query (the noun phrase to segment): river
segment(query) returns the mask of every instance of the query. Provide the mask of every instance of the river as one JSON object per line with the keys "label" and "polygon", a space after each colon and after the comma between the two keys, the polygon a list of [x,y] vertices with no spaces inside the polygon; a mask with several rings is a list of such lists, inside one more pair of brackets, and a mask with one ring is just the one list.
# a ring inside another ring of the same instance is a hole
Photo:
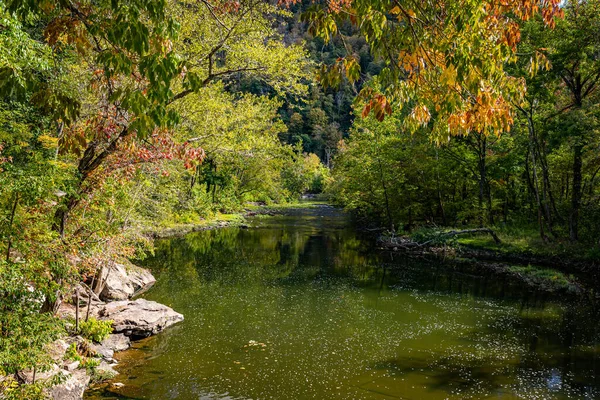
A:
{"label": "river", "polygon": [[370,241],[353,229],[345,214],[326,206],[292,210],[281,216],[250,219],[251,229],[229,228],[193,233],[181,238],[158,240],[155,255],[144,263],[157,276],[157,284],[142,297],[169,305],[185,315],[185,321],[156,336],[137,342],[131,350],[118,354],[120,374],[112,383],[88,392],[86,399],[320,399],[412,399],[599,399],[600,391],[600,313],[590,302],[537,292],[519,282],[453,267],[448,263],[426,261],[377,251]]}

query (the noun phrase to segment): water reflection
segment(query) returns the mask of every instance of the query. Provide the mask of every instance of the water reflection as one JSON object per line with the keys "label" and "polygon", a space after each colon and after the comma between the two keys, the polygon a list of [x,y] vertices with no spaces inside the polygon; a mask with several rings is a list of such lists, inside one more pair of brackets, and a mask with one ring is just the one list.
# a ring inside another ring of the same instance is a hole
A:
{"label": "water reflection", "polygon": [[577,300],[559,301],[510,280],[484,274],[471,267],[438,264],[425,260],[387,255],[373,251],[369,241],[356,235],[344,217],[330,207],[313,210],[298,210],[283,217],[256,219],[251,230],[231,228],[197,233],[182,238],[159,241],[156,256],[147,262],[159,279],[155,287],[146,297],[169,305],[184,314],[187,320],[174,328],[137,344],[134,350],[124,353],[118,380],[126,385],[121,388],[107,387],[89,394],[87,398],[190,399],[489,399],[590,399],[600,397],[598,311],[592,303]]}

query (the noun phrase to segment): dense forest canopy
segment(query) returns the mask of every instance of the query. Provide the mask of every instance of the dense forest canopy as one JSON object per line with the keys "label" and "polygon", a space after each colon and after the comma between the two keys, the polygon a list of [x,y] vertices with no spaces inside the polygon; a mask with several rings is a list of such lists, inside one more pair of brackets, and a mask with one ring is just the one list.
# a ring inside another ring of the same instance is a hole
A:
{"label": "dense forest canopy", "polygon": [[[63,328],[53,315],[74,284],[93,276],[108,263],[141,256],[153,247],[147,233],[157,227],[200,223],[218,214],[240,212],[247,202],[286,203],[308,192],[325,192],[331,200],[372,223],[393,231],[410,231],[419,226],[519,226],[548,243],[578,242],[597,243],[600,237],[599,170],[600,1],[459,0],[429,1],[355,0],[307,1],[215,0],[0,0],[0,376],[48,364],[43,345],[58,336]],[[13,396],[32,396],[30,387],[11,390]]]}

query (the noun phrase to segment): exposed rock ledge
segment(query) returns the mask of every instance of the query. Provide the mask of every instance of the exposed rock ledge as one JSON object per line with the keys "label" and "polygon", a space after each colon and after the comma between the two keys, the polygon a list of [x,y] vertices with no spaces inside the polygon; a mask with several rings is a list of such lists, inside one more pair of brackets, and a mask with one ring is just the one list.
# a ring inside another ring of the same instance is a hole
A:
{"label": "exposed rock ledge", "polygon": [[[98,356],[102,358],[102,362],[98,368],[116,374],[112,368],[117,365],[113,357],[115,352],[125,350],[129,348],[133,339],[151,336],[184,319],[183,315],[162,304],[144,299],[124,300],[107,303],[97,302],[93,303],[90,309],[90,315],[99,319],[113,321],[113,333],[101,343],[95,343],[90,346],[91,350]],[[54,344],[59,350],[55,358],[57,363],[48,374],[47,378],[58,373],[65,375],[66,381],[51,388],[50,395],[53,400],[81,400],[90,380],[84,369],[78,369],[78,362],[70,363],[62,361],[69,343],[83,341],[82,337],[72,337],[64,341],[58,341]],[[68,304],[63,304],[58,312],[64,317],[75,317],[75,306]]]}
{"label": "exposed rock ledge", "polygon": [[132,264],[125,265],[117,263],[113,263],[110,267],[106,267],[101,270],[98,282],[102,282],[99,294],[99,298],[104,301],[122,300],[126,300],[149,289],[156,281],[153,275],[147,270],[136,266]]}
{"label": "exposed rock ledge", "polygon": [[[90,315],[101,320],[113,320],[113,333],[119,333],[136,338],[147,337],[158,333],[168,327],[184,319],[183,315],[166,306],[156,302],[143,299],[137,299],[135,300],[127,300],[104,303],[99,302],[91,305]],[[64,317],[75,318],[75,306],[68,304],[62,304],[59,313]],[[79,312],[84,312],[81,308]]]}
{"label": "exposed rock ledge", "polygon": [[[112,320],[113,333],[101,343],[91,343],[90,350],[103,360],[98,369],[117,374],[112,368],[116,365],[113,353],[129,349],[132,340],[157,334],[166,328],[184,319],[183,315],[162,304],[144,299],[128,300],[134,295],[145,291],[156,282],[150,271],[131,265],[116,264],[103,270],[98,281],[103,283],[99,296],[91,295],[90,316],[102,320]],[[55,342],[53,346],[57,348],[56,363],[45,378],[61,373],[65,376],[64,382],[51,388],[50,395],[53,400],[81,400],[90,380],[85,370],[79,368],[79,363],[62,361],[69,343],[84,341],[81,337],[77,336]],[[76,312],[75,305],[63,303],[59,310],[59,316],[75,318]],[[82,286],[78,289],[82,300],[87,301],[87,291]],[[87,306],[79,307],[80,317],[86,314]],[[32,380],[23,376],[25,383]]]}
{"label": "exposed rock ledge", "polygon": [[[47,393],[52,400],[82,400],[84,392],[90,382],[90,377],[86,369],[80,367],[80,361],[66,360],[65,356],[68,348],[74,342],[77,346],[87,343],[80,335],[57,340],[48,346],[47,351],[54,362],[47,371],[35,373],[35,380],[44,380],[49,381],[57,376],[62,376],[60,383],[49,388]],[[113,376],[119,374],[112,368],[117,365],[113,357],[115,351],[120,351],[128,349],[131,343],[129,338],[122,334],[112,334],[101,343],[94,343],[89,347],[90,355],[99,356],[102,360],[97,369],[103,372],[108,376]],[[34,380],[34,374],[32,370],[19,372],[19,379],[23,382],[31,384]]]}
{"label": "exposed rock ledge", "polygon": [[108,303],[98,310],[98,315],[100,319],[113,320],[113,328],[115,333],[122,333],[128,336],[137,337],[145,337],[153,335],[174,324],[184,320],[183,315],[166,306],[156,302],[143,299],[138,299],[134,301],[120,301]]}

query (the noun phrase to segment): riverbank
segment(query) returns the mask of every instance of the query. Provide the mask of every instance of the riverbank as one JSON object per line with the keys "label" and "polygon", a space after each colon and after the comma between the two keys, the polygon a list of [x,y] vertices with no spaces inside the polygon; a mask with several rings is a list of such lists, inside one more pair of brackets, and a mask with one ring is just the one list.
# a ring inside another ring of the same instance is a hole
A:
{"label": "riverbank", "polygon": [[45,350],[49,357],[49,365],[39,365],[29,370],[21,371],[13,377],[0,377],[0,398],[9,398],[12,391],[19,390],[24,395],[17,395],[17,398],[37,399],[48,398],[55,400],[80,400],[88,386],[112,379],[117,375],[115,353],[129,349],[133,342],[154,335],[183,320],[184,316],[171,308],[160,303],[134,297],[150,289],[156,281],[150,271],[132,264],[114,264],[102,269],[91,282],[83,282],[72,290],[71,295],[63,299],[57,312],[65,331],[64,335],[47,346]]}
{"label": "riverbank", "polygon": [[[88,346],[79,344],[91,341],[77,334],[63,340],[67,345],[67,350],[74,342],[79,352],[76,356],[95,361],[76,364],[71,353],[71,358],[63,356],[56,363],[57,369],[68,373],[66,382],[51,390],[60,394],[53,399],[80,399],[88,385],[95,386],[105,379],[110,381],[104,385],[117,385],[113,389],[117,390],[121,382],[113,382],[116,372],[114,367],[118,365],[114,357],[115,352],[129,349],[133,341],[156,334],[171,325],[183,320],[183,315],[159,303],[140,299],[133,301],[131,298],[150,288],[155,280],[149,271],[131,265],[127,267],[117,266],[101,280],[108,282],[108,286],[99,291],[99,299],[92,298],[90,317],[101,321],[111,321],[111,335]],[[587,287],[576,277],[554,269],[519,261],[523,255],[491,248],[478,247],[476,243],[485,243],[491,247],[497,245],[492,236],[476,235],[458,239],[450,243],[431,242],[424,246],[405,237],[384,240],[380,238],[379,247],[394,252],[405,251],[414,244],[415,249],[409,253],[424,261],[446,262],[449,268],[462,274],[480,274],[485,270],[490,276],[523,282],[534,290],[560,295],[577,296],[586,293]],[[189,224],[156,231],[151,235],[155,238],[164,238],[182,236],[192,232],[235,226],[250,228],[251,220],[274,217],[295,209],[308,209],[324,206],[324,202],[305,202],[276,206],[257,204],[248,205],[242,214],[219,214],[216,219],[197,224]],[[64,303],[60,314],[71,322],[76,316],[75,306]],[[65,397],[65,387],[69,388],[69,397]],[[84,306],[79,313],[86,313]],[[88,368],[89,362],[94,366]],[[88,348],[94,350],[88,353]]]}
{"label": "riverbank", "polygon": [[[563,242],[548,244],[538,239],[534,232],[512,231],[504,229],[492,231],[494,235],[484,232],[477,232],[472,234],[445,237],[435,237],[444,231],[424,229],[410,236],[391,237],[383,235],[378,238],[378,246],[387,250],[431,256],[471,268],[476,265],[492,274],[512,277],[522,281],[528,285],[547,291],[578,295],[589,290],[600,288],[600,261],[599,252],[581,245]],[[327,204],[324,200],[308,199],[302,201],[276,205],[269,205],[261,203],[248,203],[240,213],[226,214],[217,214],[212,218],[192,224],[185,224],[172,227],[155,229],[150,235],[154,238],[165,238],[185,235],[189,233],[235,226],[243,228],[251,228],[247,218],[260,218],[281,215],[292,209],[320,207]]]}
{"label": "riverbank", "polygon": [[186,235],[190,233],[229,227],[235,227],[248,228],[247,217],[266,216],[264,217],[279,215],[290,209],[299,208],[310,208],[326,204],[326,202],[312,198],[284,204],[269,204],[257,202],[247,203],[242,210],[238,212],[228,213],[217,213],[207,218],[192,222],[175,224],[167,226],[158,226],[148,227],[144,230],[146,234],[154,239],[182,236]]}
{"label": "riverbank", "polygon": [[539,287],[545,290],[577,294],[585,292],[596,292],[600,285],[600,261],[594,248],[587,248],[579,244],[559,242],[548,244],[531,235],[509,233],[485,228],[475,228],[462,230],[423,229],[410,235],[397,236],[386,234],[378,236],[378,246],[387,251],[440,258],[453,263],[476,264],[494,274],[514,276],[530,285]]}

